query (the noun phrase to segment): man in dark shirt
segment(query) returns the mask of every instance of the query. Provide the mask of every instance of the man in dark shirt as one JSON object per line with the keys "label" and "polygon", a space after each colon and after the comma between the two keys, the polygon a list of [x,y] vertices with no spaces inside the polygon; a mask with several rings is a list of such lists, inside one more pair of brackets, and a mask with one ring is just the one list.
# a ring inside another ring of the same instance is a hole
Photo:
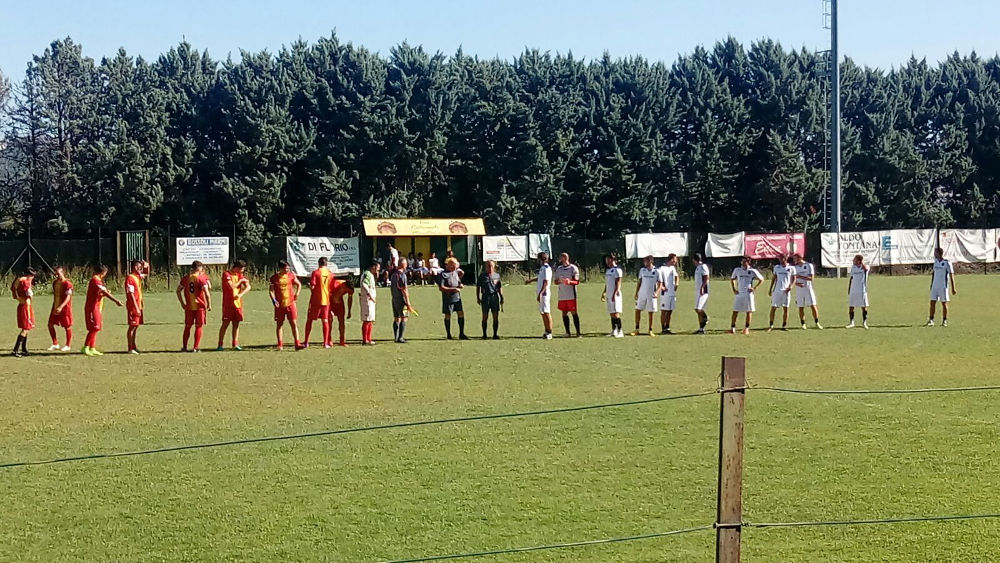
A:
{"label": "man in dark shirt", "polygon": [[438,286],[442,296],[442,310],[447,338],[452,340],[451,325],[451,315],[457,312],[460,340],[469,340],[464,330],[465,326],[464,314],[461,297],[462,282],[457,260],[449,257],[445,262],[445,271],[438,276]]}
{"label": "man in dark shirt", "polygon": [[404,336],[407,318],[409,313],[412,309],[409,298],[406,270],[408,264],[407,259],[403,258],[399,260],[396,268],[392,272],[390,276],[389,282],[391,290],[393,314],[394,318],[393,328],[394,332],[394,341],[397,343],[406,343]]}
{"label": "man in dark shirt", "polygon": [[477,301],[482,307],[482,338],[487,340],[487,326],[488,316],[492,313],[493,340],[499,340],[498,331],[499,324],[498,317],[503,301],[503,296],[500,276],[496,271],[496,262],[491,260],[486,262],[484,271],[480,276],[477,282]]}

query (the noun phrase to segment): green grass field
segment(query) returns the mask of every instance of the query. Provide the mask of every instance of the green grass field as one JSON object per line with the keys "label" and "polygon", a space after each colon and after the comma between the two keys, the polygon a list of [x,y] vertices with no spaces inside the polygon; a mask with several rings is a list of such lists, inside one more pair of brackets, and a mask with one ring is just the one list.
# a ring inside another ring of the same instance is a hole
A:
{"label": "green grass field", "polygon": [[[414,300],[422,316],[411,320],[405,346],[386,343],[392,330],[385,298],[376,330],[379,346],[275,352],[267,295],[254,291],[247,305],[243,352],[174,353],[180,346],[182,312],[170,294],[151,294],[139,344],[146,354],[87,358],[77,353],[0,359],[0,463],[448,417],[531,410],[638,399],[715,389],[722,355],[746,355],[751,383],[812,388],[862,388],[984,385],[996,383],[995,331],[1000,277],[960,276],[949,328],[925,328],[927,277],[873,278],[871,331],[837,329],[846,323],[846,280],[818,281],[822,320],[829,329],[732,336],[725,333],[731,297],[716,284],[711,335],[611,339],[598,284],[580,286],[585,338],[542,341],[531,288],[509,287],[501,341],[445,342],[435,288],[414,288]],[[714,518],[719,398],[714,396],[601,410],[391,430],[0,470],[0,561],[373,561],[659,532],[711,523]],[[752,390],[747,398],[745,520],[771,522],[997,512],[998,392],[911,395],[802,396]],[[744,561],[1000,561],[1000,531],[995,520],[855,527],[745,530]],[[479,559],[500,562],[598,562],[713,561],[714,531],[676,537]],[[124,313],[110,305],[100,346],[105,352],[124,349]],[[696,328],[688,283],[682,286],[676,329],[688,333]],[[213,348],[219,312],[212,312],[206,339]],[[31,335],[35,350],[48,345],[43,326]],[[357,317],[348,326],[352,340],[360,333]],[[9,327],[1,333],[12,343],[16,333]],[[83,345],[82,322],[73,348]]]}

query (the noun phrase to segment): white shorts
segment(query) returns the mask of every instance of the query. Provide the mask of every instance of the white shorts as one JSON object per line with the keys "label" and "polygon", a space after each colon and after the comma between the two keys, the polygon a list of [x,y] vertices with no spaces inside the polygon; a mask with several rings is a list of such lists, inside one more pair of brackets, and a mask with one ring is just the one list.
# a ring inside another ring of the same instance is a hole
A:
{"label": "white shorts", "polygon": [[641,296],[637,299],[635,309],[638,311],[655,312],[657,309],[657,298],[652,296],[646,297]]}
{"label": "white shorts", "polygon": [[771,297],[771,306],[778,308],[786,308],[790,306],[791,298],[791,293],[776,288]]}
{"label": "white shorts", "polygon": [[849,295],[849,307],[860,307],[864,308],[869,306],[868,296],[867,292],[857,293],[851,292]]}
{"label": "white shorts", "polygon": [[610,299],[610,298],[606,300],[607,312],[610,314],[621,314],[623,310],[622,302],[622,298],[621,294],[616,295],[614,300]]}
{"label": "white shorts", "polygon": [[550,295],[544,293],[538,303],[538,307],[540,314],[551,314]]}
{"label": "white shorts", "polygon": [[360,306],[362,319],[363,322],[374,322],[376,313],[376,303],[371,301],[365,297],[362,297]]}
{"label": "white shorts", "polygon": [[709,294],[701,294],[696,296],[694,309],[699,311],[704,310],[707,304],[709,298]]}
{"label": "white shorts", "polygon": [[796,295],[796,306],[802,308],[816,305],[816,298],[814,290],[812,288],[806,289],[797,287],[795,291]]}
{"label": "white shorts", "polygon": [[755,311],[755,295],[751,291],[746,293],[739,293],[734,297],[733,308],[733,312],[750,313]]}
{"label": "white shorts", "polygon": [[671,311],[675,310],[676,306],[676,295],[670,294],[666,294],[661,296],[660,301],[660,305],[659,307],[661,311]]}
{"label": "white shorts", "polygon": [[947,287],[943,288],[936,288],[931,290],[930,300],[939,302],[946,303],[950,301],[950,295]]}

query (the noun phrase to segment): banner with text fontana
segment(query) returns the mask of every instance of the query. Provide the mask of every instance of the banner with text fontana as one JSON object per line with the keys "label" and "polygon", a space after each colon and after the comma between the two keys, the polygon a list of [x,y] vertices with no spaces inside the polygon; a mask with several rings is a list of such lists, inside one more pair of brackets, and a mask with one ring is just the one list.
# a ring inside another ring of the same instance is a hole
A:
{"label": "banner with text fontana", "polygon": [[228,237],[177,237],[176,242],[176,265],[184,266],[191,265],[195,260],[207,265],[229,264],[229,256],[230,242]]}
{"label": "banner with text fontana", "polygon": [[937,229],[915,229],[913,230],[896,230],[832,233],[821,233],[822,263],[823,267],[844,268],[851,266],[855,255],[861,255],[869,266],[883,266],[932,263],[934,258],[933,253],[937,243]]}
{"label": "banner with text fontana", "polygon": [[287,260],[292,270],[296,275],[303,276],[317,268],[319,258],[324,257],[328,259],[328,269],[336,275],[345,274],[359,275],[361,270],[359,237],[346,238],[324,237],[306,237],[288,236],[286,240],[286,254]]}

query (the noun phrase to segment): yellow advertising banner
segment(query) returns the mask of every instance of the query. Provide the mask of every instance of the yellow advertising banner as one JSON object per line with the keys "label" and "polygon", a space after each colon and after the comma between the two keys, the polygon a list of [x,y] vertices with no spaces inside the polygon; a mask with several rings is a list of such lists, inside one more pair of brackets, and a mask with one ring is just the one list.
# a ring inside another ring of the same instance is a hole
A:
{"label": "yellow advertising banner", "polygon": [[469,235],[482,236],[486,235],[484,221],[479,218],[435,219],[426,218],[365,218],[363,221],[365,234],[370,237],[417,236],[460,236]]}

